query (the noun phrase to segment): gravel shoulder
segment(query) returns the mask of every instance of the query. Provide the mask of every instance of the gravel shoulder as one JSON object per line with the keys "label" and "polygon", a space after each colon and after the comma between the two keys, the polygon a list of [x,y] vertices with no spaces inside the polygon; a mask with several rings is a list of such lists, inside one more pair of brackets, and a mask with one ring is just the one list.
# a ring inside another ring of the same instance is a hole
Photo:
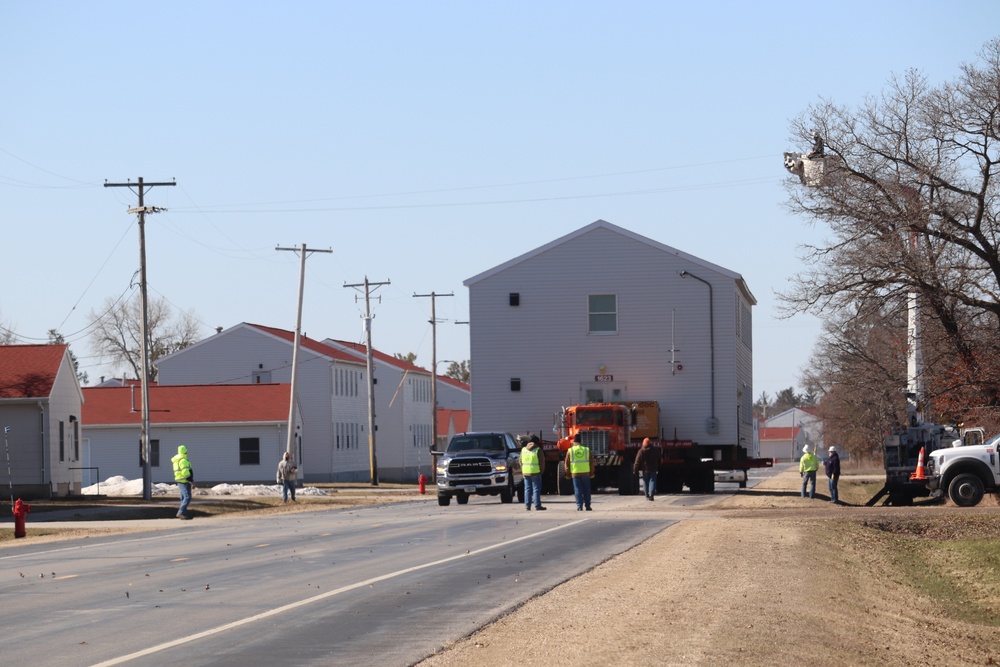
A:
{"label": "gravel shoulder", "polygon": [[825,500],[798,498],[799,475],[788,471],[716,504],[699,516],[680,522],[634,548],[557,587],[419,664],[423,667],[462,665],[719,665],[768,666],[806,663],[819,666],[866,665],[1000,665],[996,622],[957,621],[945,616],[936,602],[907,580],[898,557],[869,526],[904,526],[927,521],[948,525],[955,511],[985,516],[989,526],[1000,519],[995,498],[972,510],[943,507],[878,508],[834,506]]}

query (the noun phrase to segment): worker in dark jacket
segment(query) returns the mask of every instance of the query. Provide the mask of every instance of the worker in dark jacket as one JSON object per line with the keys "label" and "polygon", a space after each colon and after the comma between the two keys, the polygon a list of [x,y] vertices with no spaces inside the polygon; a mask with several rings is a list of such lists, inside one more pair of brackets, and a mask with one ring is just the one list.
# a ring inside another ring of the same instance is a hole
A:
{"label": "worker in dark jacket", "polygon": [[830,502],[834,503],[838,503],[838,482],[841,471],[839,455],[835,446],[830,446],[828,452],[829,456],[824,463],[826,476],[828,477],[828,482],[830,498]]}
{"label": "worker in dark jacket", "polygon": [[641,474],[643,487],[646,498],[650,501],[654,500],[658,470],[661,457],[661,451],[659,447],[652,445],[650,438],[644,438],[641,448],[637,454],[633,468],[633,474]]}

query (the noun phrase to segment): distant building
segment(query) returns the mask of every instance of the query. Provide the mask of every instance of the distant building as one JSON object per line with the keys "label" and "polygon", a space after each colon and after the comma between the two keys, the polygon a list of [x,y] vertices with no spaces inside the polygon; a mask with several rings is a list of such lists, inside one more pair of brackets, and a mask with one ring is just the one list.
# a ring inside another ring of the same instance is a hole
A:
{"label": "distant building", "polygon": [[[188,446],[196,484],[233,483],[274,483],[276,467],[287,448],[289,384],[241,384],[237,385],[150,385],[149,393],[151,483],[174,483],[171,459],[180,445]],[[89,468],[85,486],[119,475],[132,479],[141,479],[143,474],[141,446],[142,390],[136,386],[83,388],[85,401],[83,413],[84,465]],[[300,438],[295,438],[296,459],[300,456]],[[297,413],[297,429],[301,434],[301,420]]]}
{"label": "distant building", "polygon": [[[303,431],[300,470],[303,480],[317,482],[369,480],[371,472],[368,425],[368,380],[365,346],[327,338],[323,342],[301,336],[297,392],[302,413]],[[420,472],[430,476],[430,448],[432,444],[431,372],[377,351],[372,351],[375,388],[376,454],[379,478],[388,481],[415,481]],[[294,332],[251,323],[242,323],[156,361],[160,386],[178,384],[288,383],[291,379]],[[453,409],[469,409],[469,386],[439,375],[438,406]]]}
{"label": "distant building", "polygon": [[815,408],[802,408],[796,407],[784,411],[765,420],[761,425],[765,428],[794,428],[802,430],[801,437],[802,441],[798,449],[801,456],[801,447],[807,445],[813,447],[814,451],[822,453],[825,449],[823,436],[822,423],[819,419]]}
{"label": "distant building", "polygon": [[80,454],[80,424],[83,395],[67,345],[16,345],[0,346],[0,420],[7,454],[11,491],[15,496],[24,498],[77,495],[82,485]]}
{"label": "distant building", "polygon": [[438,411],[438,432],[436,442],[438,450],[442,451],[446,448],[452,437],[460,433],[469,432],[470,410],[456,410],[441,408]]}
{"label": "distant building", "polygon": [[760,447],[760,458],[770,458],[775,460],[796,461],[801,457],[803,447],[807,444],[806,431],[801,427],[763,427],[759,429]]}

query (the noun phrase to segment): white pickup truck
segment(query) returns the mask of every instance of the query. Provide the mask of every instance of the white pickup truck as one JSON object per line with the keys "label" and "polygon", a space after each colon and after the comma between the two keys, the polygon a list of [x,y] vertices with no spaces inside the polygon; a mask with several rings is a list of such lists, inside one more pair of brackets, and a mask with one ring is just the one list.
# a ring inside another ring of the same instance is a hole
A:
{"label": "white pickup truck", "polygon": [[982,445],[960,445],[961,441],[956,441],[956,446],[936,450],[930,453],[926,465],[927,486],[933,497],[940,497],[946,493],[955,505],[963,507],[976,506],[982,499],[985,492],[995,492],[1000,490],[1000,463],[997,452],[1000,445],[1000,434]]}

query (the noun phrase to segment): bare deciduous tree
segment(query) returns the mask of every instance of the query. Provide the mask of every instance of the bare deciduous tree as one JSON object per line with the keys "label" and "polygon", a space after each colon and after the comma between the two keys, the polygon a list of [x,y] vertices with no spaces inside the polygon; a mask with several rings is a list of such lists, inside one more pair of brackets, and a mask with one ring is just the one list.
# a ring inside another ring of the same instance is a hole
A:
{"label": "bare deciduous tree", "polygon": [[[866,362],[874,372],[882,364],[897,393],[905,384],[905,355],[888,360],[877,358],[863,344],[877,327],[900,327],[908,293],[917,293],[937,346],[934,359],[925,359],[925,374],[941,401],[960,395],[964,405],[1000,409],[1000,385],[995,363],[1000,314],[1000,58],[1000,38],[984,45],[977,63],[963,65],[956,79],[934,87],[915,70],[890,80],[880,96],[869,98],[856,110],[825,101],[812,106],[791,124],[796,140],[806,144],[816,129],[826,142],[826,175],[818,188],[789,183],[789,209],[827,227],[830,235],[823,245],[805,247],[805,261],[812,267],[798,275],[790,291],[782,295],[787,312],[810,312],[830,318],[820,354],[829,377],[822,380],[828,396],[834,391],[831,379],[845,379],[844,368],[836,368],[838,347],[849,342],[857,347],[856,363]],[[880,406],[868,405],[869,415],[882,411]],[[872,393],[878,403],[886,389]]]}
{"label": "bare deciduous tree", "polygon": [[[92,311],[90,315],[94,328],[90,337],[91,349],[105,361],[111,361],[118,368],[130,369],[136,379],[140,378],[142,362],[141,323],[141,309],[138,297],[119,302],[109,297],[104,303],[103,314],[99,316]],[[162,298],[150,298],[148,305],[149,376],[149,381],[156,381],[156,371],[153,362],[162,357],[189,346],[198,340],[200,326],[192,310],[175,315],[168,302]]]}
{"label": "bare deciduous tree", "polygon": [[460,381],[467,384],[471,381],[471,360],[465,360],[460,362],[451,362],[445,374],[446,376]]}

